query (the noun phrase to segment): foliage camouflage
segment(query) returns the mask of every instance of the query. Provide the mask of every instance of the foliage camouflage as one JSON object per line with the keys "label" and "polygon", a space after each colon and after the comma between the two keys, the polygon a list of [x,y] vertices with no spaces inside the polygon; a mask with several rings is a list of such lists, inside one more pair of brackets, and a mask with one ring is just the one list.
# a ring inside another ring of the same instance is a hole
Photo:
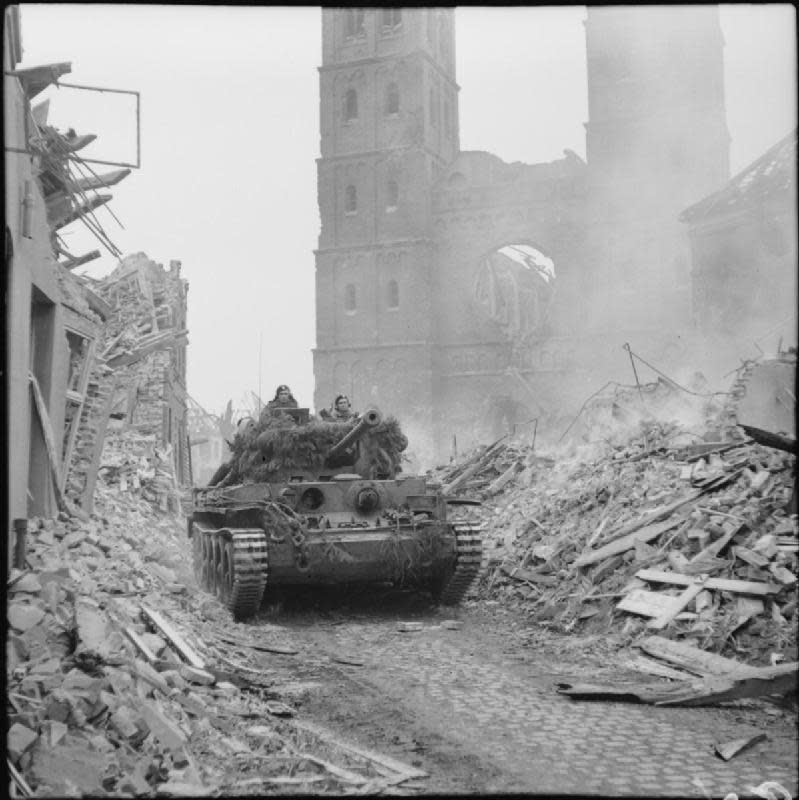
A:
{"label": "foliage camouflage", "polygon": [[[283,479],[287,470],[302,470],[316,472],[323,470],[328,452],[338,442],[357,424],[357,420],[343,421],[323,421],[313,418],[305,425],[297,425],[288,415],[277,415],[252,424],[245,430],[236,436],[232,442],[231,473],[225,480],[226,484],[279,481]],[[399,472],[408,441],[395,418],[389,417],[367,432],[360,440],[360,457],[352,470],[361,474],[371,476],[378,475],[392,477]],[[265,456],[258,447],[258,437],[265,433]]]}

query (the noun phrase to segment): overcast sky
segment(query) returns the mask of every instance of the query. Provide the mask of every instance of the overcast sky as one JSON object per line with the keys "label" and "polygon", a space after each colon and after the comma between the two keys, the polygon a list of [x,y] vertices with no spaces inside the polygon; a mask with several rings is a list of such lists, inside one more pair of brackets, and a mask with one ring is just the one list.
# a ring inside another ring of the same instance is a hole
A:
{"label": "overcast sky", "polygon": [[[321,11],[314,7],[271,7],[21,4],[23,66],[69,61],[73,71],[61,80],[141,92],[141,167],[114,189],[111,207],[124,229],[103,209],[97,217],[124,255],[142,251],[161,264],[180,259],[189,285],[188,389],[208,411],[219,413],[230,398],[236,403],[251,389],[270,399],[277,383],[290,383],[301,405],[312,405],[313,382],[311,350],[315,343],[314,255],[319,230],[315,160],[319,155],[319,92],[317,68],[321,59]],[[542,162],[557,159],[566,147],[585,157],[585,123],[587,119],[584,6],[559,7],[461,8],[456,10],[456,47],[462,150],[488,150],[506,161]],[[796,21],[792,5],[722,5],[721,18],[725,40],[726,100],[733,175],[796,126]],[[134,105],[132,97],[62,89],[41,94],[34,102],[51,97],[49,124],[98,134],[97,142],[80,153],[86,157],[130,162],[136,158]],[[79,222],[63,231],[69,250],[77,256],[99,246]],[[107,254],[81,270],[97,278],[111,272],[117,261]]]}

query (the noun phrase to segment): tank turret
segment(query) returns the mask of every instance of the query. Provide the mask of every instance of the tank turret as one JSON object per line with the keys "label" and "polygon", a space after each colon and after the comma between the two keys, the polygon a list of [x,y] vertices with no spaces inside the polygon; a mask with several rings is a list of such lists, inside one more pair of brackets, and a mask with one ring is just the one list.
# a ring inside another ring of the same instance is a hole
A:
{"label": "tank turret", "polygon": [[382,415],[378,409],[374,408],[369,408],[360,418],[355,426],[339,441],[328,451],[326,460],[329,465],[351,447],[351,445],[361,438],[372,429],[376,428],[382,421]]}

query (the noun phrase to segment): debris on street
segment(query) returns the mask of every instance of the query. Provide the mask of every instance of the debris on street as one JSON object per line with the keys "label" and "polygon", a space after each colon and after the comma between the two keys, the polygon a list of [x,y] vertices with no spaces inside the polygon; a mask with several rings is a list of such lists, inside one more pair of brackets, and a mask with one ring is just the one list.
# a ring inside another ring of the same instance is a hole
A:
{"label": "debris on street", "polygon": [[560,444],[535,446],[509,436],[433,473],[446,493],[482,500],[482,507],[454,506],[454,514],[483,523],[488,561],[472,597],[512,604],[536,624],[553,631],[578,635],[612,634],[619,647],[634,644],[652,632],[709,653],[730,655],[741,662],[765,667],[775,653],[786,662],[796,662],[797,555],[799,540],[794,494],[795,453],[754,442],[736,425],[736,398],[744,391],[740,374],[733,383],[732,396],[686,396],[661,378],[641,396],[635,388],[615,390],[610,403],[604,397],[584,408],[582,433]]}

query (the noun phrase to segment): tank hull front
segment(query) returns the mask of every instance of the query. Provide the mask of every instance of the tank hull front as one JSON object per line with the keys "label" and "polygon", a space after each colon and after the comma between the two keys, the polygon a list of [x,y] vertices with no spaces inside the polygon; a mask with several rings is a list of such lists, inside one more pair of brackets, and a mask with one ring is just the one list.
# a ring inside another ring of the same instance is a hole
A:
{"label": "tank hull front", "polygon": [[287,538],[277,543],[267,534],[269,568],[268,585],[297,584],[334,584],[339,583],[399,581],[405,583],[426,583],[442,570],[451,567],[456,557],[455,537],[447,524],[438,524],[415,529],[361,529],[343,532],[308,532],[300,543]]}

